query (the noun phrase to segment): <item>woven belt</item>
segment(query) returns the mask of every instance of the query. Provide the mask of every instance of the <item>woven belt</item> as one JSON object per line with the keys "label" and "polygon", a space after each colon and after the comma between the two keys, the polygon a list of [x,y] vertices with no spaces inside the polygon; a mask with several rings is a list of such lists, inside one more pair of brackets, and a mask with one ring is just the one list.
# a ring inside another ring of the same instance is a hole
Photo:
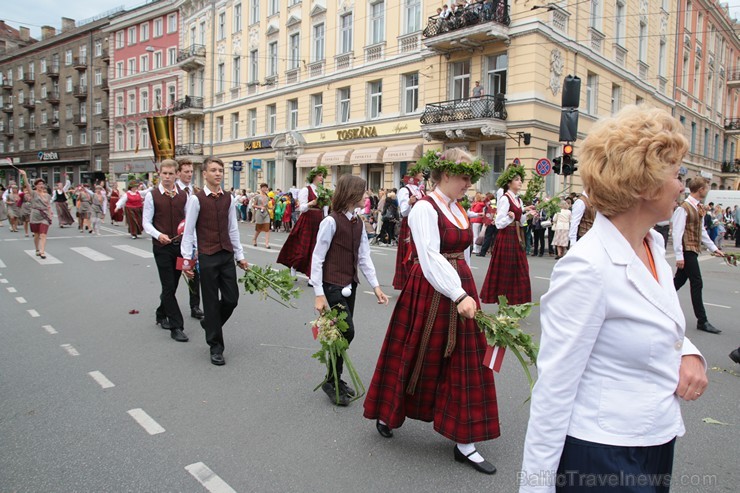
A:
{"label": "woven belt", "polygon": [[[413,372],[406,390],[406,394],[413,395],[420,375],[432,330],[437,314],[441,298],[441,294],[435,290],[432,299],[429,313],[424,328]],[[444,357],[450,357],[454,349],[456,342],[457,316],[455,303],[450,303],[450,307],[448,331],[448,339],[444,354]],[[457,272],[457,261],[465,258],[464,252],[457,252],[455,253],[442,253],[442,256],[447,259]],[[414,263],[418,263],[418,258],[414,258]]]}

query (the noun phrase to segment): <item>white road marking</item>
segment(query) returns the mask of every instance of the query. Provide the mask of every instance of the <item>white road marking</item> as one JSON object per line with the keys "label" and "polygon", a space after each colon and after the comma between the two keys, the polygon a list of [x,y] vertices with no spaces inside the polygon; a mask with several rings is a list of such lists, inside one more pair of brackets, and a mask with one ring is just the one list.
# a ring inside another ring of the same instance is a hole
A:
{"label": "white road marking", "polygon": [[371,249],[371,254],[376,255],[385,256],[389,255],[386,253],[382,253],[375,250]]}
{"label": "white road marking", "polygon": [[151,435],[153,435],[165,432],[165,429],[161,426],[152,418],[144,411],[140,408],[130,410],[126,412]]}
{"label": "white road marking", "polygon": [[185,468],[203,487],[211,493],[235,493],[237,492],[202,462],[198,462],[187,466]]}
{"label": "white road marking", "polygon": [[45,325],[41,327],[44,328],[49,334],[53,335],[59,333],[50,325]]}
{"label": "white road marking", "polygon": [[105,261],[110,261],[115,259],[102,253],[92,249],[88,247],[71,247],[70,249],[96,262]]}
{"label": "white road marking", "polygon": [[715,304],[704,302],[704,305],[716,307],[730,309],[732,307],[723,305]]}
{"label": "white road marking", "polygon": [[[375,296],[375,293],[371,291],[362,291],[366,294],[370,294],[369,295]],[[388,295],[386,295],[389,300],[392,299],[392,296]]]}
{"label": "white road marking", "polygon": [[0,261],[0,268],[5,268],[7,267],[5,263],[4,263],[1,258]]}
{"label": "white road marking", "polygon": [[99,371],[92,371],[88,373],[103,389],[110,388],[116,386],[112,382]]}
{"label": "white road marking", "polygon": [[128,245],[113,245],[113,247],[120,250],[137,256],[143,258],[153,258],[153,252],[144,250]]}
{"label": "white road marking", "polygon": [[7,291],[10,293],[15,293],[17,292],[16,288],[12,287],[7,287]]}
{"label": "white road marking", "polygon": [[5,284],[9,283],[8,282],[8,280],[6,279],[0,279],[0,283]]}
{"label": "white road marking", "polygon": [[475,266],[470,266],[470,268],[474,270],[478,270],[480,268]]}
{"label": "white road marking", "polygon": [[15,297],[16,301],[20,304],[24,304],[28,302],[22,297]]}
{"label": "white road marking", "polygon": [[121,236],[129,236],[128,234],[117,230],[102,226],[100,226],[100,230],[103,231],[105,231],[113,233],[116,235]]}
{"label": "white road marking", "polygon": [[40,315],[37,311],[33,309],[32,309],[27,310],[27,311],[31,317],[36,318],[40,317]]}
{"label": "white road marking", "polygon": [[549,282],[550,278],[548,277],[546,277],[534,276],[535,279],[546,280],[548,280]]}
{"label": "white road marking", "polygon": [[78,356],[81,354],[70,344],[62,344],[61,347],[65,349],[71,356]]}
{"label": "white road marking", "polygon": [[34,250],[24,250],[26,254],[30,256],[33,259],[40,264],[45,265],[62,264],[63,262],[58,259],[50,254],[45,252],[47,258],[43,259],[36,255]]}

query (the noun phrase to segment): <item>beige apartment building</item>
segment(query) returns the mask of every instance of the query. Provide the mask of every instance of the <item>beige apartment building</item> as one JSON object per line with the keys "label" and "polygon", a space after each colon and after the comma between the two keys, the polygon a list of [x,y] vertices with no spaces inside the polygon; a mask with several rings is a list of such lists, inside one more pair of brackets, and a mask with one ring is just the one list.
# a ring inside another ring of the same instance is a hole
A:
{"label": "beige apartment building", "polygon": [[[448,17],[437,13],[443,2],[364,0],[256,0],[190,1],[182,4],[181,67],[186,72],[180,93],[202,101],[203,108],[184,108],[176,114],[185,119],[179,142],[202,146],[204,153],[220,155],[227,164],[226,187],[253,188],[263,181],[278,189],[301,186],[309,169],[319,163],[331,169],[331,180],[346,172],[365,177],[370,189],[397,187],[404,172],[427,149],[464,147],[493,165],[493,172],[476,186],[481,190],[490,191],[506,165],[518,159],[530,170],[540,160],[560,155],[559,127],[563,79],[568,73],[581,78],[579,140],[586,136],[593,122],[629,104],[644,102],[673,111],[677,19],[676,6],[666,0],[567,0],[540,5],[488,0],[463,7]],[[563,191],[562,177],[550,174],[546,181],[549,194]],[[578,172],[569,185],[580,192]]]}

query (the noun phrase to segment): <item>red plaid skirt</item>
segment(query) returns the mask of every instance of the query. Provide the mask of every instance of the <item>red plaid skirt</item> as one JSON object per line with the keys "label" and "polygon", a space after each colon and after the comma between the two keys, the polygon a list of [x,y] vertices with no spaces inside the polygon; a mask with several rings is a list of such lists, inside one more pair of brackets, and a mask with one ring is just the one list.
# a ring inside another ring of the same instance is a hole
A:
{"label": "red plaid skirt", "polygon": [[143,207],[136,208],[124,207],[126,218],[127,225],[129,230],[129,234],[137,236],[141,235],[143,231]]}
{"label": "red plaid skirt", "polygon": [[397,240],[398,244],[394,277],[392,283],[393,287],[398,290],[402,289],[408,277],[411,264],[409,260],[411,252],[410,235],[410,230],[408,224],[408,218],[404,217],[401,222],[399,235]]}
{"label": "red plaid skirt", "polygon": [[316,243],[319,226],[323,218],[323,214],[321,210],[315,209],[310,209],[300,215],[298,220],[281,249],[278,257],[277,262],[288,267],[293,267],[298,271],[310,277],[311,263],[313,251]]}
{"label": "red plaid skirt", "polygon": [[[364,416],[369,419],[380,419],[393,429],[401,427],[406,417],[434,423],[434,430],[457,443],[470,443],[497,438],[500,434],[497,401],[493,372],[482,365],[487,345],[484,336],[474,321],[459,317],[451,300],[442,295],[434,322],[420,373],[413,396],[405,392],[419,355],[419,347],[435,290],[424,276],[420,264],[414,263],[395,307],[364,404]],[[470,230],[461,231],[445,219],[440,219],[446,231],[441,231],[442,252],[464,251],[473,239]],[[455,260],[464,290],[477,301],[477,292],[471,271],[464,259]],[[448,337],[448,330],[451,308],[458,319],[455,347],[450,357],[444,358]],[[450,239],[457,242],[453,245],[444,242]]]}
{"label": "red plaid skirt", "polygon": [[509,304],[520,304],[532,301],[531,286],[527,257],[518,240],[516,226],[512,225],[499,230],[492,251],[492,256],[481,292],[481,302],[486,303],[498,303],[498,295],[506,296]]}

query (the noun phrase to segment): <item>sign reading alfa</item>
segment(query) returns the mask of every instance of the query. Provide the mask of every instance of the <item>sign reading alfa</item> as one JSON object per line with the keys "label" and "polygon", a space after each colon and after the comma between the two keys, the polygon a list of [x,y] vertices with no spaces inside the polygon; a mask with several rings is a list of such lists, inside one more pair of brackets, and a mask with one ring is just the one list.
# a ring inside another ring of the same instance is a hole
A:
{"label": "sign reading alfa", "polygon": [[38,152],[38,159],[41,161],[46,161],[59,160],[59,157],[57,152],[44,152],[40,151],[42,152]]}
{"label": "sign reading alfa", "polygon": [[265,149],[271,147],[272,143],[271,139],[263,139],[259,140],[245,141],[244,144],[244,149],[245,151]]}
{"label": "sign reading alfa", "polygon": [[338,140],[347,140],[365,138],[376,137],[378,136],[377,131],[375,126],[368,126],[370,127],[361,126],[361,127],[344,130],[337,131],[337,136]]}

